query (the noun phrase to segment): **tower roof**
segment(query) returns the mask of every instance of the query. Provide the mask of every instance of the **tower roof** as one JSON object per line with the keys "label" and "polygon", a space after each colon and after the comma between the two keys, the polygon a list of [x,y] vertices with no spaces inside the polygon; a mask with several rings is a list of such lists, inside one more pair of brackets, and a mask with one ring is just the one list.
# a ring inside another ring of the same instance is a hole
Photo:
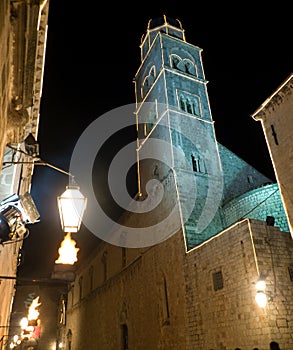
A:
{"label": "tower roof", "polygon": [[184,29],[182,27],[181,22],[177,19],[173,19],[164,15],[163,16],[152,19],[149,20],[146,34],[142,35],[140,49],[141,47],[141,56],[142,60],[143,60],[150,48],[153,42],[156,38],[158,33],[162,33],[171,37],[177,38],[181,40],[185,41]]}
{"label": "tower roof", "polygon": [[170,25],[177,28],[181,30],[183,30],[181,23],[178,19],[174,19],[163,15],[163,16],[152,19],[149,20],[148,24],[148,28],[149,30],[165,25]]}

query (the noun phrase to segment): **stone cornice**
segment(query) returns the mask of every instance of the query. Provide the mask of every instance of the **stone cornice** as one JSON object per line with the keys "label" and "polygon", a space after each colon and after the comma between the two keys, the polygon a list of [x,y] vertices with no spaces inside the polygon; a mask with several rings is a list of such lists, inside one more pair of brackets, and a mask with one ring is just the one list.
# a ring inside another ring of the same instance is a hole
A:
{"label": "stone cornice", "polygon": [[263,104],[251,115],[252,118],[256,120],[262,120],[266,115],[268,111],[276,109],[275,108],[275,107],[283,103],[283,100],[289,95],[292,93],[293,83],[293,73],[291,73],[288,77],[275,91],[271,96],[267,98]]}

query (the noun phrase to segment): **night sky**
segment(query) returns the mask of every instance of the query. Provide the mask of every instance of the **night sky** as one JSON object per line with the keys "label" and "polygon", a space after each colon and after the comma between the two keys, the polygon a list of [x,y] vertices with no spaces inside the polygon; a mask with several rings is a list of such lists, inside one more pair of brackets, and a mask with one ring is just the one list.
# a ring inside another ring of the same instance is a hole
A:
{"label": "night sky", "polygon": [[[289,8],[270,7],[257,9],[253,6],[237,4],[237,8],[223,5],[214,7],[214,1],[199,5],[174,1],[164,2],[150,1],[132,6],[124,4],[118,6],[110,2],[91,7],[88,2],[80,2],[78,6],[67,1],[50,0],[48,35],[38,138],[41,159],[68,171],[74,145],[85,128],[98,117],[114,108],[135,102],[133,79],[140,64],[140,40],[146,29],[149,20],[163,15],[180,20],[184,29],[187,41],[203,49],[202,55],[212,115],[218,141],[270,178],[275,179],[260,123],[253,120],[250,116],[292,72],[292,28]],[[57,211],[56,197],[62,193],[68,183],[67,176],[46,167],[35,167],[31,193],[41,215],[40,222],[29,226],[30,236],[23,242],[24,262],[19,268],[19,275],[30,277],[47,277],[52,271],[58,248],[64,236]],[[85,256],[98,239],[83,227],[74,237],[80,249],[79,258]],[[102,174],[107,163],[108,152],[100,158],[99,168]]]}

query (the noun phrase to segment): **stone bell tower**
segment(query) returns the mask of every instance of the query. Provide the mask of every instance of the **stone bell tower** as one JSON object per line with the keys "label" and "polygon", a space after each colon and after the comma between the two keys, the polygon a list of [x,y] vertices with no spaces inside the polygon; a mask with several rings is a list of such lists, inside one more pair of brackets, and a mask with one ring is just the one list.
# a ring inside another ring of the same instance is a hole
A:
{"label": "stone bell tower", "polygon": [[[136,119],[138,136],[137,143],[138,175],[140,197],[144,200],[151,197],[154,207],[147,215],[148,225],[158,225],[162,223],[160,230],[177,231],[183,229],[187,250],[199,244],[223,229],[219,208],[222,199],[223,179],[221,165],[207,90],[207,82],[204,73],[200,48],[187,42],[185,38],[185,34],[180,21],[163,16],[149,21],[147,30],[141,41],[141,64],[135,76],[136,112]],[[160,203],[156,206],[157,199]],[[172,216],[173,220],[167,220]]]}

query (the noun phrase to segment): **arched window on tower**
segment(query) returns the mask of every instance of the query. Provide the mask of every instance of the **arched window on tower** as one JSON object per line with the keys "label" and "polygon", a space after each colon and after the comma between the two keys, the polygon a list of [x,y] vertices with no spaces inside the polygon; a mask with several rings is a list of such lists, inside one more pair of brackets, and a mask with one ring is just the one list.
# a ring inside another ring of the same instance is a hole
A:
{"label": "arched window on tower", "polygon": [[192,104],[193,114],[197,116],[200,116],[200,113],[199,102],[198,98],[194,98]]}
{"label": "arched window on tower", "polygon": [[142,83],[141,93],[142,97],[142,99],[146,95],[150,88],[152,86],[156,76],[156,72],[154,64],[150,69],[149,72],[145,77]]}
{"label": "arched window on tower", "polygon": [[189,98],[187,98],[186,103],[186,109],[187,113],[194,114],[193,111],[192,104]]}
{"label": "arched window on tower", "polygon": [[154,126],[157,120],[157,115],[156,104],[150,104],[149,108],[145,111],[145,115],[146,115],[145,119],[144,130],[144,136],[148,135]]}
{"label": "arched window on tower", "polygon": [[174,143],[175,147],[178,147],[184,154],[184,152],[182,148],[183,143],[182,139],[182,135],[180,126],[179,124],[176,128],[176,131],[175,129],[171,130],[172,139]]}
{"label": "arched window on tower", "polygon": [[155,164],[153,172],[153,175],[157,177],[159,176],[159,169],[157,164]]}
{"label": "arched window on tower", "polygon": [[181,96],[180,94],[179,99],[179,105],[181,110],[186,111],[186,104],[185,99],[182,94]]}
{"label": "arched window on tower", "polygon": [[191,154],[192,166],[192,168],[194,172],[198,172],[199,171],[198,168],[198,162],[197,160],[193,154]]}
{"label": "arched window on tower", "polygon": [[180,92],[178,97],[179,105],[180,110],[181,110],[185,112],[196,116],[200,116],[201,115],[200,110],[199,97],[195,95],[188,93]]}
{"label": "arched window on tower", "polygon": [[187,58],[183,58],[175,54],[171,54],[170,57],[170,63],[171,67],[180,71],[186,73],[190,75],[197,76],[197,68],[195,64],[191,59]]}
{"label": "arched window on tower", "polygon": [[171,67],[177,69],[178,69],[178,65],[181,60],[182,59],[178,56],[174,54],[172,54],[170,55],[171,61]]}
{"label": "arched window on tower", "polygon": [[205,164],[202,158],[198,155],[191,154],[191,156],[192,168],[194,172],[202,173],[206,173],[206,169]]}
{"label": "arched window on tower", "polygon": [[185,59],[183,60],[185,72],[191,75],[197,76],[197,73],[196,68],[194,62],[188,59]]}

